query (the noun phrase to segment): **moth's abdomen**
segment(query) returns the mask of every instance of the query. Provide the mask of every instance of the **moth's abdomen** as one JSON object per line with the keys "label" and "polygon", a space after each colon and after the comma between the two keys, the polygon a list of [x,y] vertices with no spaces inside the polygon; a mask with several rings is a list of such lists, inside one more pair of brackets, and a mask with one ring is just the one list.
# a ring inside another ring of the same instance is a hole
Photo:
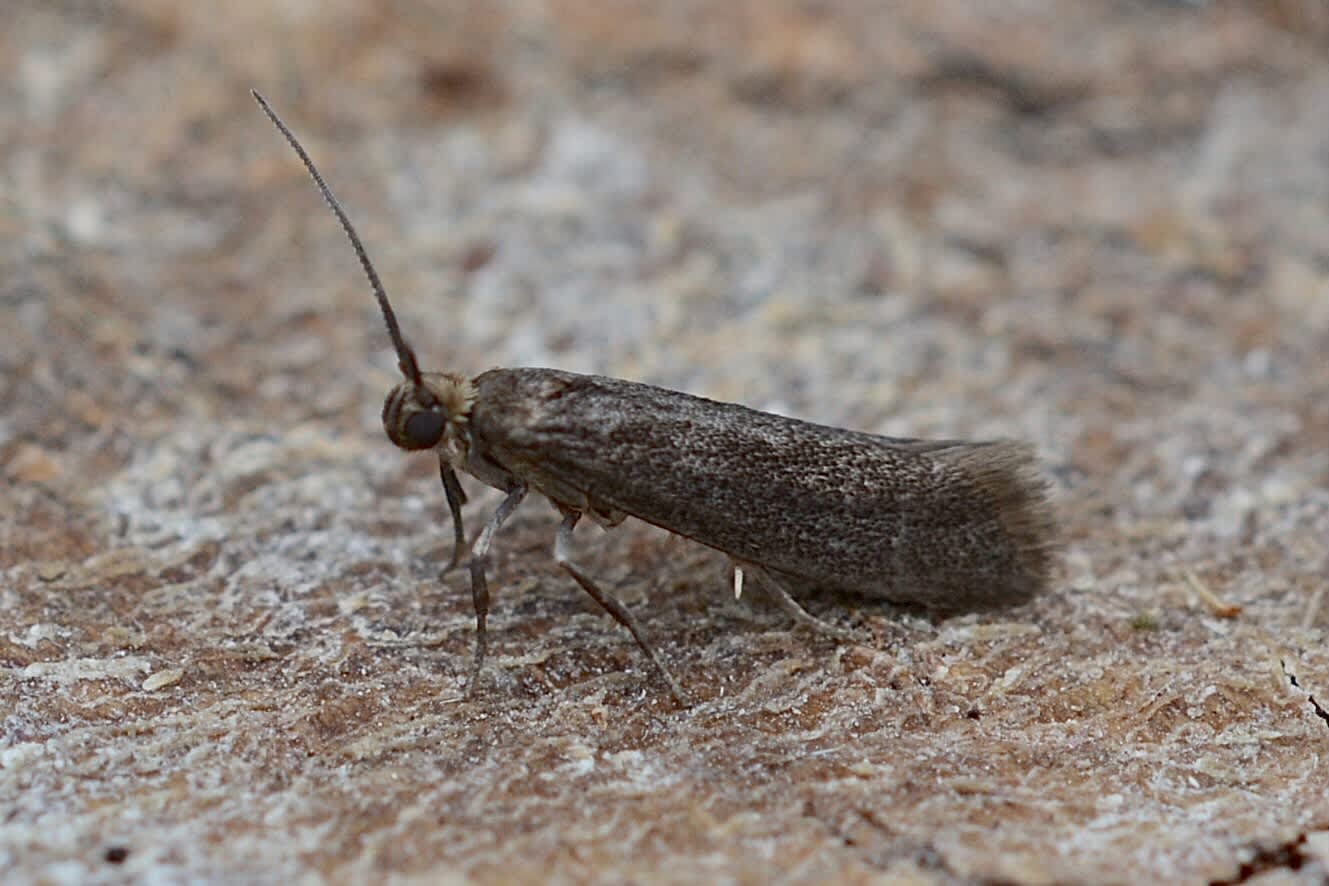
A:
{"label": "moth's abdomen", "polygon": [[544,369],[500,369],[478,376],[472,422],[475,445],[507,470],[566,505],[569,491],[603,508],[619,510],[732,555],[776,570],[805,583],[947,610],[999,605],[1025,600],[1045,586],[1052,552],[1052,524],[1045,490],[1028,447],[1017,443],[901,440],[822,426],[646,385]]}

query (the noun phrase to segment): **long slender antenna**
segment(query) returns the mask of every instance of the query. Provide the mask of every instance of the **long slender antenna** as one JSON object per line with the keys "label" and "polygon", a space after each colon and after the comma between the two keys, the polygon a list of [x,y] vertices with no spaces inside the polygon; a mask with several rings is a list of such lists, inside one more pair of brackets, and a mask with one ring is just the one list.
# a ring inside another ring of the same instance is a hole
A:
{"label": "long slender antenna", "polygon": [[418,387],[423,384],[415,353],[404,339],[383,285],[353,225],[304,148],[264,98],[255,90],[251,89],[251,93],[263,111],[284,136],[303,163],[348,237],[374,292],[399,359],[399,367],[408,380]]}

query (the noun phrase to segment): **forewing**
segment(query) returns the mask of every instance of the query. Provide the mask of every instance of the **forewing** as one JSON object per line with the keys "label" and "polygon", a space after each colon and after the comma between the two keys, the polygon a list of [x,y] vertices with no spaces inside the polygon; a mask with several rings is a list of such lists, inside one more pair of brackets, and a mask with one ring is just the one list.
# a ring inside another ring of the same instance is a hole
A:
{"label": "forewing", "polygon": [[[1011,444],[972,444],[887,438],[819,425],[628,381],[540,369],[494,370],[475,379],[479,395],[471,418],[476,443],[508,469],[548,494],[547,487],[573,487],[601,506],[617,509],[730,554],[817,583],[932,604],[939,587],[991,579],[1009,582],[1011,572],[1030,567],[1017,562],[1019,545],[1009,537],[997,493],[960,462],[984,449],[1011,462],[1006,473],[1016,477],[1028,461],[1028,452]],[[966,564],[956,549],[984,552]]]}

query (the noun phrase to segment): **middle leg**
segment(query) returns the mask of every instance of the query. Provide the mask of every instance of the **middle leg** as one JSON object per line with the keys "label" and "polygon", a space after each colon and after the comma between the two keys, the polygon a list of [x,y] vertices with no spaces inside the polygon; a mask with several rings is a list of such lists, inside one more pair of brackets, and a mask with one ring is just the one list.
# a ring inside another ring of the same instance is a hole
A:
{"label": "middle leg", "polygon": [[646,641],[631,613],[618,600],[600,590],[590,577],[571,558],[571,546],[573,530],[581,515],[574,511],[565,511],[563,520],[558,530],[555,546],[555,558],[559,565],[568,572],[587,594],[621,625],[626,628],[662,678],[674,699],[682,708],[689,705],[687,698],[655,651]]}

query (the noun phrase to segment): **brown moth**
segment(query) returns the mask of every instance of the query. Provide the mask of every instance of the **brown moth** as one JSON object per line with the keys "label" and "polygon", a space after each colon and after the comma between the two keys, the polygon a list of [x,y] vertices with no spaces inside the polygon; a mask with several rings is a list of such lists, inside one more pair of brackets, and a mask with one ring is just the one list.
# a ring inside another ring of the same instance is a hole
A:
{"label": "brown moth", "polygon": [[562,515],[553,550],[558,564],[634,638],[680,704],[686,697],[625,606],[604,591],[571,558],[572,531],[583,514],[609,528],[632,516],[727,554],[735,566],[735,593],[741,593],[744,573],[754,575],[793,619],[815,630],[848,641],[853,634],[807,614],[789,590],[834,589],[946,611],[1021,603],[1045,588],[1056,545],[1047,489],[1028,444],[1009,441],[922,440],[886,437],[825,426],[625,380],[539,368],[494,369],[474,377],[448,372],[422,372],[401,331],[383,287],[351,222],[297,139],[256,91],[258,104],[294,148],[351,241],[383,314],[404,378],[387,396],[381,418],[389,440],[406,451],[435,450],[454,529],[454,566],[465,548],[458,469],[507,494],[471,546],[470,577],[478,631],[470,686],[484,663],[489,599],[485,570],[491,539],[531,490],[544,495]]}

